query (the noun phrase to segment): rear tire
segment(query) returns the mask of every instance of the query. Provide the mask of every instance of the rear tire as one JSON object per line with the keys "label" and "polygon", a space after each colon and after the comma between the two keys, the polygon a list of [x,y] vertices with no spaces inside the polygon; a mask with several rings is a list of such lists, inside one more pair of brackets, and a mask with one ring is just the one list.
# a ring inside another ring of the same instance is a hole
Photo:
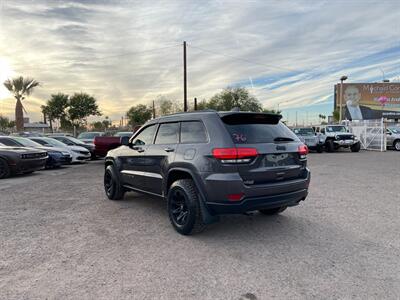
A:
{"label": "rear tire", "polygon": [[203,218],[198,195],[194,182],[190,179],[182,179],[174,182],[171,186],[168,192],[167,203],[168,201],[168,212],[171,223],[177,232],[183,235],[190,235],[201,232],[205,229],[205,225],[203,221]]}
{"label": "rear tire", "polygon": [[265,215],[273,215],[278,214],[286,210],[287,208],[287,206],[281,206],[283,207],[279,207],[271,209],[263,209],[259,210],[259,212]]}
{"label": "rear tire", "polygon": [[335,147],[333,142],[332,140],[328,140],[327,142],[326,140],[326,148],[327,152],[333,152],[335,151]]}
{"label": "rear tire", "polygon": [[360,150],[360,142],[359,142],[355,144],[350,147],[352,152],[359,152]]}
{"label": "rear tire", "polygon": [[123,199],[124,195],[124,190],[116,173],[115,169],[113,165],[110,165],[106,167],[104,177],[104,186],[105,192],[109,200],[119,200]]}
{"label": "rear tire", "polygon": [[3,179],[9,177],[10,175],[11,174],[10,169],[6,160],[0,158],[0,179]]}
{"label": "rear tire", "polygon": [[395,150],[398,151],[400,151],[400,140],[396,140],[393,145]]}
{"label": "rear tire", "polygon": [[316,146],[316,149],[317,153],[322,153],[323,151],[323,146],[319,144]]}

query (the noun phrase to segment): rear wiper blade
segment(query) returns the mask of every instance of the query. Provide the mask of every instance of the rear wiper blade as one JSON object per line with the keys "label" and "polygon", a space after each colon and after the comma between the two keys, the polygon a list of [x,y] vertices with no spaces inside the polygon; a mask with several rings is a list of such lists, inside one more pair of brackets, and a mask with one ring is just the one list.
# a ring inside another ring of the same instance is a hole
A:
{"label": "rear wiper blade", "polygon": [[278,137],[274,138],[274,141],[294,141],[294,139],[287,137]]}

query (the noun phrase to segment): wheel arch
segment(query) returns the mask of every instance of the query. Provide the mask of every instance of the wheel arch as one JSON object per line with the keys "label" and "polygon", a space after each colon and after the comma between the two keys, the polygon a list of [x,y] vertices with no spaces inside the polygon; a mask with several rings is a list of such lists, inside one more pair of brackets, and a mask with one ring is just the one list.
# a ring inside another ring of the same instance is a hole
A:
{"label": "wheel arch", "polygon": [[203,220],[205,224],[210,224],[218,221],[219,217],[211,214],[206,204],[207,197],[203,188],[202,187],[200,178],[191,170],[187,168],[181,167],[174,167],[169,170],[167,174],[166,180],[164,180],[163,192],[165,196],[168,194],[168,190],[174,181],[181,179],[192,179],[199,194],[200,201],[200,205],[202,212]]}
{"label": "wheel arch", "polygon": [[397,138],[393,141],[392,146],[395,147],[396,143],[399,142],[400,142],[400,138]]}

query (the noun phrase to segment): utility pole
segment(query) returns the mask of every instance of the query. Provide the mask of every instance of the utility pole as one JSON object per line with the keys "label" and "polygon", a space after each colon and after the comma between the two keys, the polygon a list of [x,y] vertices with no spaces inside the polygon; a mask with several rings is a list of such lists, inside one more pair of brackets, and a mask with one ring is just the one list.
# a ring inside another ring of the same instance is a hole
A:
{"label": "utility pole", "polygon": [[186,41],[184,41],[183,44],[183,63],[184,71],[183,69],[184,75],[183,73],[184,87],[184,112],[187,112],[187,67],[186,50]]}
{"label": "utility pole", "polygon": [[194,109],[196,112],[197,108],[197,99],[195,96],[194,101]]}
{"label": "utility pole", "polygon": [[153,119],[157,118],[156,117],[155,103],[154,99],[152,103],[153,115]]}
{"label": "utility pole", "polygon": [[296,111],[295,125],[297,128],[298,124],[297,126],[298,122],[298,111]]}

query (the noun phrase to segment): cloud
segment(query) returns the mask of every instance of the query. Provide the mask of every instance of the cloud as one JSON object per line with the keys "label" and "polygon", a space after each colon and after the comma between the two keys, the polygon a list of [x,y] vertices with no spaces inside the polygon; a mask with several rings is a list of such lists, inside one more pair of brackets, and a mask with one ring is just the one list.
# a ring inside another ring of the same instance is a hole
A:
{"label": "cloud", "polygon": [[[398,38],[400,21],[397,13],[400,8],[400,3],[393,1],[345,1],[299,1],[283,2],[253,1],[171,1],[146,2],[140,1],[14,1],[2,2],[0,9],[0,58],[7,61],[15,73],[33,77],[42,83],[42,87],[37,89],[27,102],[29,115],[33,119],[40,119],[40,104],[45,102],[52,93],[63,92],[71,94],[75,92],[85,91],[96,97],[104,114],[117,119],[131,106],[140,103],[148,103],[161,94],[177,101],[182,101],[182,40],[188,41],[188,97],[207,98],[229,85],[246,85],[267,107],[300,108],[332,101],[333,86],[341,75],[346,74],[351,81],[376,81],[382,79],[382,69],[387,78],[397,79],[400,73],[399,48]],[[12,116],[13,104],[11,96],[0,103],[1,113]]]}

